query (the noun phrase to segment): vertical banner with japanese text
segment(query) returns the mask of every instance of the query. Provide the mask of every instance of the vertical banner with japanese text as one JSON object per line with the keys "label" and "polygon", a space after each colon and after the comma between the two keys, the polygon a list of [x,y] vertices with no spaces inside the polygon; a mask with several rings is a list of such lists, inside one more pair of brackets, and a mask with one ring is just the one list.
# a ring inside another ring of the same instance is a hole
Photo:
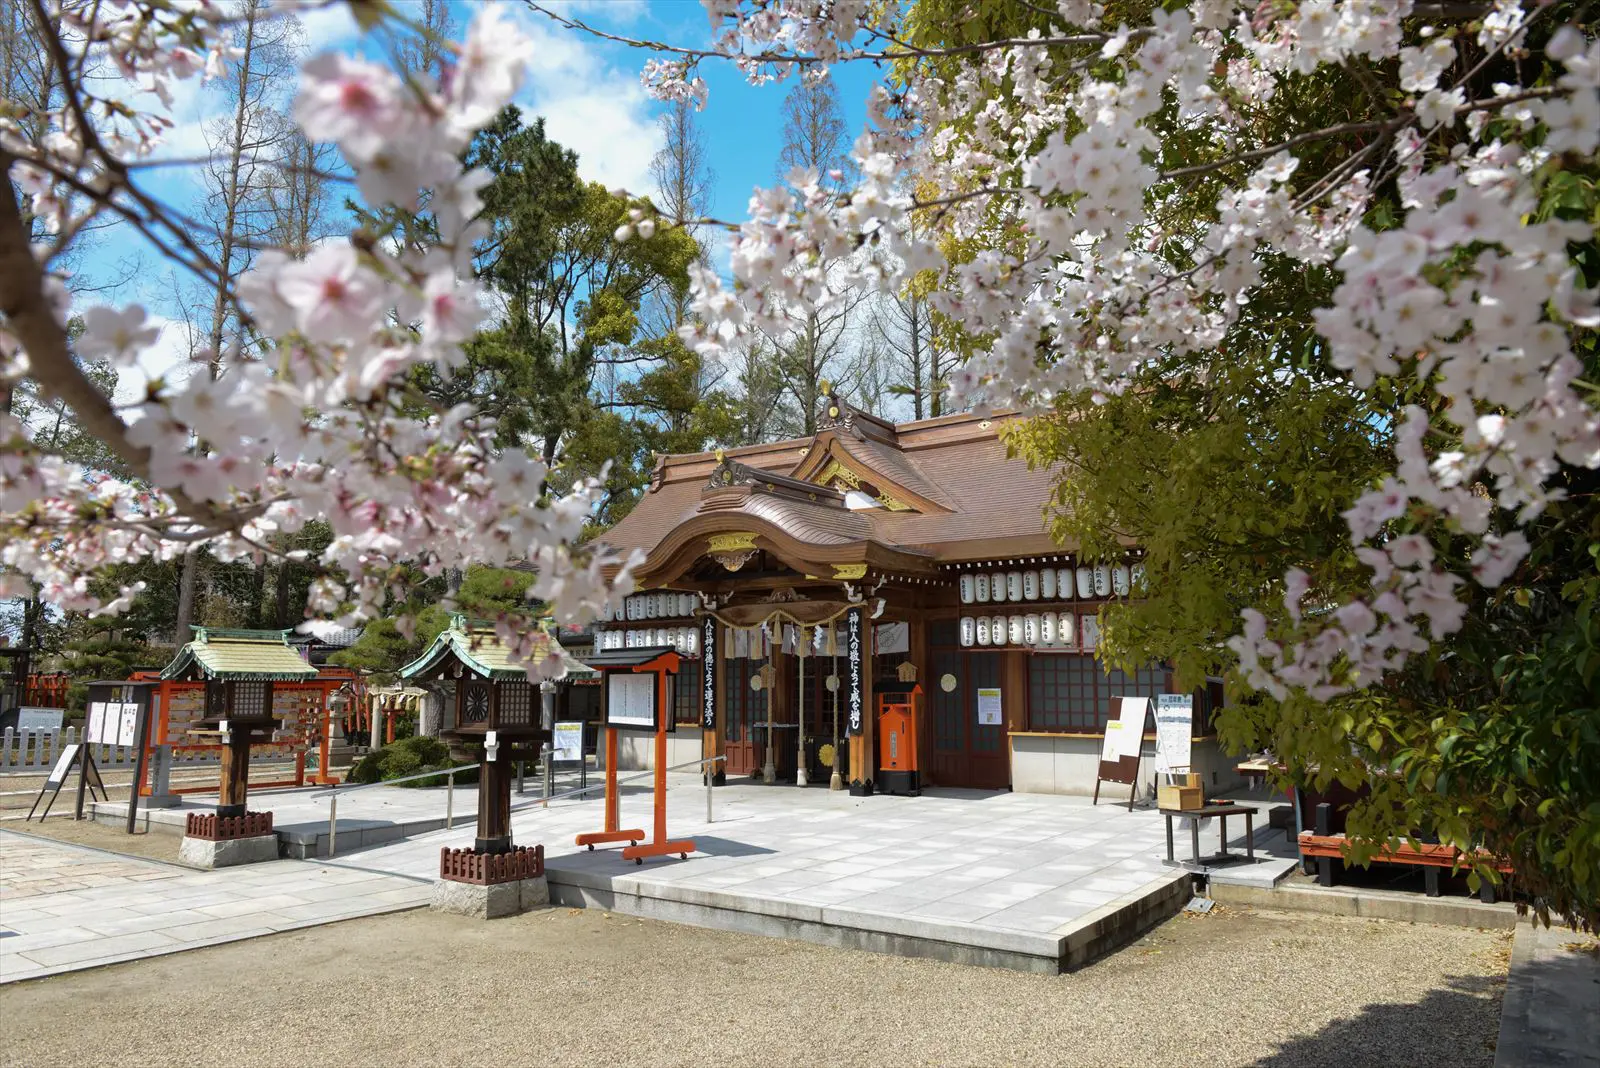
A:
{"label": "vertical banner with japanese text", "polygon": [[846,649],[849,675],[848,704],[848,734],[859,735],[863,732],[864,710],[864,677],[866,669],[866,654],[863,643],[863,610],[857,606],[848,610],[845,617]]}
{"label": "vertical banner with japanese text", "polygon": [[716,728],[716,673],[718,669],[718,637],[720,626],[716,619],[708,615],[702,619],[701,653],[702,673],[702,728],[710,732]]}

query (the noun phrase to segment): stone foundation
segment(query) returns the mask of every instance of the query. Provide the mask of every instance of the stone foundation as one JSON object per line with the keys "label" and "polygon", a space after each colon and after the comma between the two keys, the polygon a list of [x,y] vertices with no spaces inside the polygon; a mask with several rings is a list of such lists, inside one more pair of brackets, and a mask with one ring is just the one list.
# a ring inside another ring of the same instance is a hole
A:
{"label": "stone foundation", "polygon": [[431,907],[437,911],[483,919],[499,918],[549,904],[550,898],[546,876],[488,884],[468,883],[441,878],[434,884]]}
{"label": "stone foundation", "polygon": [[180,846],[179,861],[191,866],[210,869],[279,859],[277,835],[271,833],[252,837],[213,839],[185,835]]}

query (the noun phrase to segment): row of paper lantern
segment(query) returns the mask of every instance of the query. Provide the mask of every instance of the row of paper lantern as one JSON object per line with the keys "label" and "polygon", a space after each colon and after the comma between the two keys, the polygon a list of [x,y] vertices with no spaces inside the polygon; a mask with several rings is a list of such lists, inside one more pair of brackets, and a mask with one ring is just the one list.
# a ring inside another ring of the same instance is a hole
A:
{"label": "row of paper lantern", "polygon": [[1099,627],[1097,615],[1066,612],[1047,612],[1027,615],[962,617],[959,622],[959,641],[963,647],[1008,645],[1093,650],[1098,646]]}
{"label": "row of paper lantern", "polygon": [[960,600],[962,604],[1038,600],[1061,600],[1103,598],[1112,595],[1127,596],[1132,589],[1144,589],[1144,570],[1142,564],[1052,568],[1038,570],[961,574],[959,581]]}
{"label": "row of paper lantern", "polygon": [[694,594],[668,591],[628,595],[619,603],[609,605],[603,615],[605,620],[630,621],[663,618],[680,618],[693,616],[699,602]]}
{"label": "row of paper lantern", "polygon": [[679,652],[690,655],[698,655],[700,646],[700,635],[697,627],[672,627],[668,628],[653,628],[602,630],[596,633],[596,646],[598,651],[621,649],[671,646]]}

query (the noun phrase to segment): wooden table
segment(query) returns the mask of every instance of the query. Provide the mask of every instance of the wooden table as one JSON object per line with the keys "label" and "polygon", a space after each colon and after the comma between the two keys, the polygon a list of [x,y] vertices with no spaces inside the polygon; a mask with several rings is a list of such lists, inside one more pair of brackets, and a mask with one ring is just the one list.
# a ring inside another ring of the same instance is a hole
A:
{"label": "wooden table", "polygon": [[1208,862],[1227,862],[1237,859],[1237,855],[1227,852],[1226,820],[1228,816],[1243,815],[1246,823],[1246,859],[1253,863],[1253,820],[1256,810],[1249,806],[1230,804],[1209,804],[1195,809],[1159,809],[1166,821],[1167,864],[1177,865],[1174,855],[1173,822],[1174,817],[1188,817],[1194,819],[1191,827],[1193,862],[1196,866],[1202,866],[1199,842],[1199,819],[1207,817],[1219,818],[1219,832],[1221,851],[1215,856],[1207,858]]}

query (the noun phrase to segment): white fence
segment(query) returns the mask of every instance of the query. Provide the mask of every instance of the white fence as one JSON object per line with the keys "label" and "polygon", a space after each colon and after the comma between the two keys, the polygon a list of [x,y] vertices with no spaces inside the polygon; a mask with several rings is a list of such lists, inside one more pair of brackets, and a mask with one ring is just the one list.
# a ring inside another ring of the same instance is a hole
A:
{"label": "white fence", "polygon": [[[51,768],[65,747],[79,742],[79,728],[70,727],[60,731],[6,729],[0,737],[0,774],[22,772],[37,773]],[[136,747],[94,743],[91,753],[98,768],[133,768],[136,763]],[[173,752],[173,766],[182,767],[217,765],[219,758],[215,751],[179,749]],[[271,753],[252,754],[252,762],[280,762],[293,759],[293,754]]]}

